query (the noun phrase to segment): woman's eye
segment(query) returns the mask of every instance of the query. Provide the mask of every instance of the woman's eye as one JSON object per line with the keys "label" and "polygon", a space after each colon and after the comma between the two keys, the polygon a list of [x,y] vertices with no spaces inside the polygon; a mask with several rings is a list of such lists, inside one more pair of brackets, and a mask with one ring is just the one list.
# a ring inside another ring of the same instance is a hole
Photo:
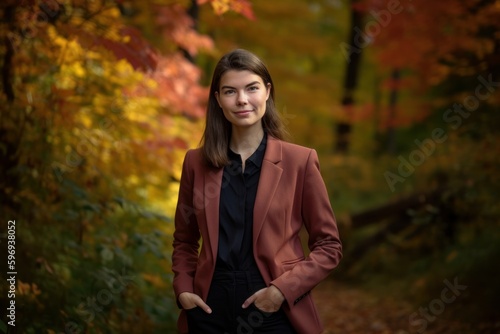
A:
{"label": "woman's eye", "polygon": [[234,90],[225,90],[223,94],[226,95],[228,95],[234,93]]}
{"label": "woman's eye", "polygon": [[248,88],[250,89],[248,90],[253,91],[258,90],[258,87],[256,86],[252,86]]}

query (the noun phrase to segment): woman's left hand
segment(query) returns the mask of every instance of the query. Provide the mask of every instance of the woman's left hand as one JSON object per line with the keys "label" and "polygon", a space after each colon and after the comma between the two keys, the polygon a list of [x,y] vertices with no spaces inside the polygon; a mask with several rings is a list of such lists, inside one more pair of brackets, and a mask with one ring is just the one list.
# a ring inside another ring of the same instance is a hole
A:
{"label": "woman's left hand", "polygon": [[253,303],[254,303],[256,307],[262,311],[271,313],[279,310],[285,298],[279,289],[273,285],[270,286],[257,291],[251,296],[243,303],[242,308],[246,308]]}

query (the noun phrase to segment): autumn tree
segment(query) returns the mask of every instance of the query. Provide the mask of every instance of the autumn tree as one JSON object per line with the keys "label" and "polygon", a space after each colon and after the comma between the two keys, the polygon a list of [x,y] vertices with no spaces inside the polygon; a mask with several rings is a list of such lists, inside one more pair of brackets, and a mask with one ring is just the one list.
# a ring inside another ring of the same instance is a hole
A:
{"label": "autumn tree", "polygon": [[[16,221],[16,260],[14,269],[18,272],[16,295],[16,329],[20,332],[77,333],[173,331],[177,310],[171,294],[170,248],[173,225],[171,219],[175,205],[182,160],[186,148],[196,145],[201,134],[200,119],[204,114],[207,89],[200,85],[200,70],[183,56],[183,52],[193,55],[214,48],[211,39],[196,32],[185,1],[125,1],[33,0],[27,1],[7,0],[0,5],[0,46],[2,86],[1,91],[0,153],[2,157],[0,188],[3,236],[7,219]],[[210,5],[221,13],[241,5],[241,1],[214,1]],[[7,296],[7,285],[0,285],[2,296]],[[1,317],[0,328],[5,329],[8,319]],[[9,301],[2,298],[1,306],[6,308]]]}
{"label": "autumn tree", "polygon": [[[370,50],[379,66],[378,70],[381,76],[386,78],[385,88],[392,89],[391,78],[395,68],[401,73],[400,89],[414,92],[413,97],[422,102],[399,112],[400,118],[388,123],[406,125],[412,122],[405,121],[405,117],[421,121],[432,113],[432,109],[444,107],[454,101],[463,99],[465,94],[473,94],[481,76],[494,82],[498,81],[499,65],[497,54],[500,47],[500,42],[496,33],[499,28],[499,11],[497,2],[488,0],[463,2],[452,0],[436,2],[428,1],[418,2],[378,1],[364,0],[363,4],[370,15],[369,19],[376,28],[366,32],[373,40]],[[421,98],[433,90],[441,97],[430,101]],[[492,96],[483,105],[499,105],[498,99]]]}

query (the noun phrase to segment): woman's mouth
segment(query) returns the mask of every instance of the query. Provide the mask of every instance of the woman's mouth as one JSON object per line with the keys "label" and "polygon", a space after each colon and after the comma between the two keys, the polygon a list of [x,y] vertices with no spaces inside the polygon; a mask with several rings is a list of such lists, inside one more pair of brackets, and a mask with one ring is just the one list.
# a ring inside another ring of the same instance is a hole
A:
{"label": "woman's mouth", "polygon": [[238,116],[245,116],[251,113],[253,111],[251,110],[240,110],[242,111],[237,111],[234,113]]}

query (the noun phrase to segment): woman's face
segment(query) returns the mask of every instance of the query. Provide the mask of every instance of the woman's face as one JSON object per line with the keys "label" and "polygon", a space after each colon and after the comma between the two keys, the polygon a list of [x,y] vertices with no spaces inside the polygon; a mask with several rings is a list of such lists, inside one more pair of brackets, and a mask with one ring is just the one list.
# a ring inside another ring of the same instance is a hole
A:
{"label": "woman's face", "polygon": [[229,70],[222,75],[220,82],[219,92],[214,92],[218,102],[226,118],[234,127],[245,128],[256,126],[262,127],[261,120],[265,113],[266,109],[266,102],[269,97],[271,85],[265,84],[260,76],[250,71],[244,70],[243,71]]}

